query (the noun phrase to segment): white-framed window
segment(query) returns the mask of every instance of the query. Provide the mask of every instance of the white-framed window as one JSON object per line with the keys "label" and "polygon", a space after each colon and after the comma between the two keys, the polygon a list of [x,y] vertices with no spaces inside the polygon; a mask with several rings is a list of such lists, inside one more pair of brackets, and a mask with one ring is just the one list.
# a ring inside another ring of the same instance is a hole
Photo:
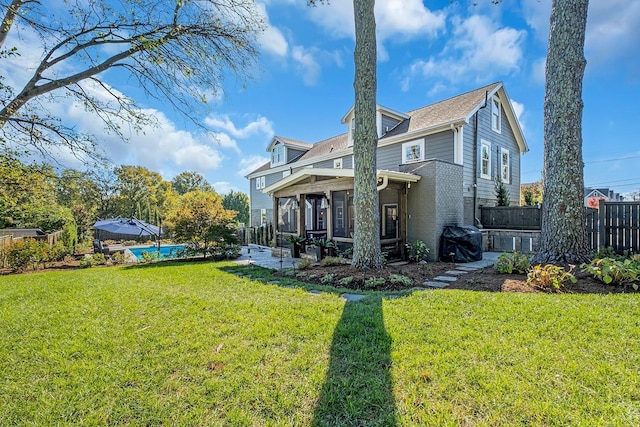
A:
{"label": "white-framed window", "polygon": [[355,122],[355,117],[352,117],[352,118],[349,124],[349,129],[348,146],[353,146],[354,142]]}
{"label": "white-framed window", "polygon": [[261,187],[259,188],[264,189],[265,187],[265,176],[261,176],[263,177],[260,177],[260,185]]}
{"label": "white-framed window", "polygon": [[402,144],[402,163],[409,163],[424,160],[424,140],[419,140],[415,141],[412,141]]}
{"label": "white-framed window", "polygon": [[272,150],[271,165],[274,166],[279,165],[285,163],[285,149],[284,145],[280,143],[276,143],[273,148]]}
{"label": "white-framed window", "polygon": [[491,126],[492,130],[498,133],[501,133],[501,102],[497,96],[492,97],[491,120]]}
{"label": "white-framed window", "polygon": [[338,159],[334,159],[333,162],[333,167],[335,168],[342,169],[343,167],[343,165],[342,158]]}
{"label": "white-framed window", "polygon": [[508,149],[502,148],[500,152],[500,169],[501,179],[504,183],[509,184],[510,182],[510,153]]}
{"label": "white-framed window", "polygon": [[489,142],[482,140],[481,143],[480,174],[481,178],[487,179],[491,179],[491,145]]}
{"label": "white-framed window", "polygon": [[260,184],[260,177],[257,177],[255,183],[255,189],[257,190],[261,189]]}
{"label": "white-framed window", "polygon": [[261,224],[264,225],[267,223],[267,210],[265,209],[261,209]]}

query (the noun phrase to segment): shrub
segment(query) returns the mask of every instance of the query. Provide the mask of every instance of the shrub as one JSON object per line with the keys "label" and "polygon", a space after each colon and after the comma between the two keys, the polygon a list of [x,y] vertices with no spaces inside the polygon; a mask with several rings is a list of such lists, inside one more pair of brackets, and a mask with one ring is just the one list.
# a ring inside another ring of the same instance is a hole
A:
{"label": "shrub", "polygon": [[380,286],[384,285],[385,281],[386,281],[385,278],[379,277],[371,277],[367,279],[366,279],[363,285],[367,288],[376,288]]}
{"label": "shrub", "polygon": [[530,266],[530,261],[527,255],[516,252],[510,253],[504,253],[500,255],[494,267],[499,273],[506,274],[511,274],[515,273],[524,274],[529,270]]}
{"label": "shrub", "polygon": [[298,263],[298,269],[300,270],[304,270],[309,268],[312,264],[312,263],[311,259],[307,258],[302,258]]}
{"label": "shrub", "polygon": [[102,265],[106,264],[106,258],[104,254],[100,253],[96,253],[91,256],[94,265]]}
{"label": "shrub", "polygon": [[408,251],[408,255],[409,261],[415,262],[419,262],[426,259],[430,251],[426,244],[422,240],[417,240],[412,243],[408,243],[405,245]]}
{"label": "shrub", "polygon": [[545,265],[536,265],[531,268],[528,273],[527,284],[546,289],[559,289],[565,285],[568,280],[576,284],[577,280],[571,271],[567,271],[562,267],[551,264],[547,264]]}
{"label": "shrub", "polygon": [[23,239],[12,242],[4,251],[7,264],[14,271],[19,271],[36,265],[39,261],[40,245],[33,239]]}
{"label": "shrub", "polygon": [[338,280],[338,284],[342,286],[347,286],[351,284],[354,280],[353,276],[346,276],[348,277],[344,277]]}
{"label": "shrub", "polygon": [[410,278],[406,276],[398,274],[391,274],[389,277],[390,282],[393,284],[399,284],[408,287],[412,286],[412,282]]}
{"label": "shrub", "polygon": [[328,257],[330,256],[323,258],[320,262],[321,267],[322,266],[335,266],[342,265],[342,258],[338,257]]}
{"label": "shrub", "polygon": [[125,262],[125,258],[123,253],[119,252],[116,252],[111,256],[111,260],[113,264],[122,264]]}
{"label": "shrub", "polygon": [[149,262],[159,259],[157,251],[153,251],[149,252],[147,251],[143,251],[141,254],[142,257],[144,262]]}
{"label": "shrub", "polygon": [[[581,270],[589,274],[607,284],[617,285],[636,282],[640,277],[640,260],[636,260],[636,258],[621,260],[607,257],[605,258],[594,259],[590,264],[581,264]],[[634,283],[633,287],[638,290],[638,285]]]}
{"label": "shrub", "polygon": [[325,285],[329,285],[333,284],[334,279],[335,275],[333,274],[327,274],[321,278],[320,281],[321,283]]}

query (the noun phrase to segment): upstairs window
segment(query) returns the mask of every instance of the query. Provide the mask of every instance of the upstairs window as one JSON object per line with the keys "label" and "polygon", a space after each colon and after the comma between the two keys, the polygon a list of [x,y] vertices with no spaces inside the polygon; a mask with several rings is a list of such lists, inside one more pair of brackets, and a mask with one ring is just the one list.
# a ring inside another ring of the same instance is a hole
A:
{"label": "upstairs window", "polygon": [[338,159],[334,159],[333,164],[334,168],[341,169],[343,168],[342,158]]}
{"label": "upstairs window", "polygon": [[490,143],[486,141],[482,141],[481,146],[481,161],[480,174],[481,178],[487,179],[491,179],[491,147]]}
{"label": "upstairs window", "polygon": [[498,133],[501,133],[501,103],[498,97],[494,96],[492,99],[491,118],[491,124],[492,130]]}
{"label": "upstairs window", "polygon": [[419,141],[413,141],[402,144],[402,160],[403,164],[424,160],[424,141],[423,140]]}
{"label": "upstairs window", "polygon": [[285,146],[279,143],[273,147],[272,152],[271,164],[272,166],[276,166],[285,163]]}
{"label": "upstairs window", "polygon": [[256,180],[256,184],[255,188],[258,190],[265,188],[265,176],[261,176],[263,177],[257,177]]}
{"label": "upstairs window", "polygon": [[501,166],[500,171],[501,169],[501,180],[506,184],[510,184],[510,154],[509,150],[502,148],[501,151],[501,157],[500,162]]}

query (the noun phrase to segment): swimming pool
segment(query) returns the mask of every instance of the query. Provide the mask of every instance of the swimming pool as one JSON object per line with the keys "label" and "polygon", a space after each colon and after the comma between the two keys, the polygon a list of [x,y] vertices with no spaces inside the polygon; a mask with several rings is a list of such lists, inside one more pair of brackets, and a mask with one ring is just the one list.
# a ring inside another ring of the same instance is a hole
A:
{"label": "swimming pool", "polygon": [[[160,250],[160,259],[167,259],[178,258],[178,252],[184,250],[185,246],[183,245],[161,245]],[[138,260],[144,260],[142,253],[145,252],[156,254],[157,252],[157,245],[153,245],[145,247],[129,248],[130,251],[135,255]]]}

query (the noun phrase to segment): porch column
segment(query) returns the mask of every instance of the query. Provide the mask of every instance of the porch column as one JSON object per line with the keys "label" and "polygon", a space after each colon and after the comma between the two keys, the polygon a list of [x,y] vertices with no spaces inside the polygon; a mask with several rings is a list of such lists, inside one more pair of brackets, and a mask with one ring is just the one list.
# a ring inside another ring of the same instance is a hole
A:
{"label": "porch column", "polygon": [[278,197],[272,197],[273,203],[273,211],[272,218],[273,224],[273,231],[274,239],[272,243],[273,247],[283,246],[283,243],[280,241],[278,245],[278,235],[280,231],[279,228],[279,222],[278,201]]}
{"label": "porch column", "polygon": [[405,259],[405,252],[407,240],[407,232],[408,210],[408,190],[406,182],[403,189],[399,190],[398,189],[400,204],[399,208],[400,230],[399,229],[401,241],[400,252],[402,258]]}
{"label": "porch column", "polygon": [[298,194],[299,202],[299,207],[297,215],[298,215],[298,235],[306,237],[305,226],[306,226],[305,222],[306,214],[306,194]]}
{"label": "porch column", "polygon": [[332,207],[332,191],[328,190],[330,191],[325,192],[325,196],[326,196],[328,201],[327,216],[327,239],[333,238],[332,237],[333,222]]}

